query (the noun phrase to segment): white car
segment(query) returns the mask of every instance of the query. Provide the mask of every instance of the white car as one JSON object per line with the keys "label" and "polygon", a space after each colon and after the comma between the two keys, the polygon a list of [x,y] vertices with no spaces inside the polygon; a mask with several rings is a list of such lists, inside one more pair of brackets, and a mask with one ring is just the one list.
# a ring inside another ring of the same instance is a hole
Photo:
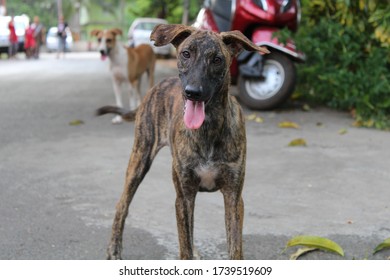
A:
{"label": "white car", "polygon": [[153,28],[159,24],[168,24],[167,20],[155,18],[137,18],[132,24],[129,29],[128,34],[128,43],[130,47],[135,47],[141,44],[149,44],[153,47],[154,51],[157,55],[161,55],[168,58],[170,57],[172,51],[172,47],[170,44],[165,46],[155,47],[153,42],[150,41],[150,36]]}
{"label": "white car", "polygon": [[[8,49],[10,44],[9,39],[9,34],[10,34],[9,30],[8,25],[12,17],[8,16],[0,16],[0,56],[2,52],[3,53],[8,53]],[[18,38],[18,51],[23,51],[24,49],[24,42],[25,30],[28,24],[29,20],[29,19],[26,15],[23,15],[14,17],[15,31]]]}
{"label": "white car", "polygon": [[[58,28],[56,27],[51,27],[48,32],[46,38],[46,49],[50,52],[54,51],[58,51],[59,44],[58,37]],[[66,51],[70,51],[72,49],[73,41],[72,35],[70,31],[67,31],[66,46]]]}

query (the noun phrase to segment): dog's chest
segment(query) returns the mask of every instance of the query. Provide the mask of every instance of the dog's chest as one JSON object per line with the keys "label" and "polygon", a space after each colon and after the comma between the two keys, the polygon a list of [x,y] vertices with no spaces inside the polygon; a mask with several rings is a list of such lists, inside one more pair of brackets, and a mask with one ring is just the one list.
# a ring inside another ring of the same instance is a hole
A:
{"label": "dog's chest", "polygon": [[111,68],[111,69],[113,77],[117,80],[122,82],[123,81],[127,80],[127,69],[121,65],[116,65]]}
{"label": "dog's chest", "polygon": [[111,64],[110,66],[112,74],[115,79],[116,80],[122,82],[126,80],[128,80],[127,58],[124,54],[121,56],[119,56],[119,55],[112,58]]}
{"label": "dog's chest", "polygon": [[195,174],[199,177],[200,181],[199,185],[200,189],[200,190],[207,191],[212,191],[216,189],[216,178],[218,177],[219,173],[219,168],[212,163],[205,163],[207,164],[202,164],[196,167],[194,171],[195,171]]}

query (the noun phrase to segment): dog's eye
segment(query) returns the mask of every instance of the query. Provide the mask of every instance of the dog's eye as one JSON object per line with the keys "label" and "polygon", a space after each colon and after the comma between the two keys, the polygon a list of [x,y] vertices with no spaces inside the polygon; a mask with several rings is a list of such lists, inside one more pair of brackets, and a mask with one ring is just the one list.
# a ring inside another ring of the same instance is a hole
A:
{"label": "dog's eye", "polygon": [[111,43],[112,41],[112,39],[106,39],[106,43]]}
{"label": "dog's eye", "polygon": [[183,51],[182,54],[183,58],[188,59],[190,58],[190,53],[187,51]]}
{"label": "dog's eye", "polygon": [[102,39],[100,38],[99,38],[96,40],[100,43]]}
{"label": "dog's eye", "polygon": [[214,56],[213,63],[216,64],[217,64],[217,65],[222,63],[222,59],[220,57],[216,56],[215,58]]}

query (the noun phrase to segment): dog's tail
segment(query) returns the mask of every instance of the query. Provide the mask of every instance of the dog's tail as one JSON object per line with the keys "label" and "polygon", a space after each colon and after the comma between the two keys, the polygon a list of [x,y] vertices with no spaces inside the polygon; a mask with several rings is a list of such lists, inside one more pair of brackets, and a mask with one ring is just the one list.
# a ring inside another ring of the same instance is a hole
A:
{"label": "dog's tail", "polygon": [[124,109],[119,107],[113,106],[105,106],[96,110],[96,115],[99,116],[110,113],[119,115],[125,120],[130,122],[135,120],[136,112],[137,114],[137,109],[131,111],[127,111]]}

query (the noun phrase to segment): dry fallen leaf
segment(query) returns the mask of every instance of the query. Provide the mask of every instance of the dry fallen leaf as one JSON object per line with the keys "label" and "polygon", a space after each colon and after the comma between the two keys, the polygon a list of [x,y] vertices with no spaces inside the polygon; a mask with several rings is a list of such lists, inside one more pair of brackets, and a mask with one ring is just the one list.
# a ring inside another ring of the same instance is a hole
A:
{"label": "dry fallen leaf", "polygon": [[246,116],[246,120],[251,121],[255,120],[257,116],[255,115],[257,114],[251,114]]}
{"label": "dry fallen leaf", "polygon": [[311,111],[311,107],[307,104],[304,104],[302,108],[302,110],[307,112],[310,111]]}
{"label": "dry fallen leaf", "polygon": [[246,118],[247,121],[253,121],[257,123],[263,123],[264,121],[264,119],[258,116],[254,113],[253,114],[247,115]]}
{"label": "dry fallen leaf", "polygon": [[302,97],[302,94],[299,92],[295,92],[291,95],[291,99],[296,100]]}
{"label": "dry fallen leaf", "polygon": [[375,123],[372,119],[365,121],[359,120],[355,120],[352,124],[352,126],[357,127],[367,127],[369,128],[374,127]]}
{"label": "dry fallen leaf", "polygon": [[318,248],[310,247],[302,247],[304,248],[299,248],[294,254],[290,255],[290,260],[296,260],[301,256],[307,253],[312,251],[319,250]]}
{"label": "dry fallen leaf", "polygon": [[347,133],[348,132],[347,129],[343,128],[344,129],[341,129],[337,132],[341,135],[343,135]]}
{"label": "dry fallen leaf", "polygon": [[287,145],[291,147],[300,146],[307,146],[307,143],[305,139],[302,138],[298,138],[293,140]]}
{"label": "dry fallen leaf", "polygon": [[356,109],[353,109],[350,111],[352,118],[356,118]]}
{"label": "dry fallen leaf", "polygon": [[296,123],[292,122],[280,122],[278,125],[278,127],[283,128],[293,128],[298,129],[299,127],[300,126]]}
{"label": "dry fallen leaf", "polygon": [[263,118],[260,117],[256,117],[255,120],[255,122],[259,123],[263,123],[264,122]]}
{"label": "dry fallen leaf", "polygon": [[81,125],[85,123],[81,120],[77,119],[72,121],[71,122],[70,120],[69,125],[74,126]]}

